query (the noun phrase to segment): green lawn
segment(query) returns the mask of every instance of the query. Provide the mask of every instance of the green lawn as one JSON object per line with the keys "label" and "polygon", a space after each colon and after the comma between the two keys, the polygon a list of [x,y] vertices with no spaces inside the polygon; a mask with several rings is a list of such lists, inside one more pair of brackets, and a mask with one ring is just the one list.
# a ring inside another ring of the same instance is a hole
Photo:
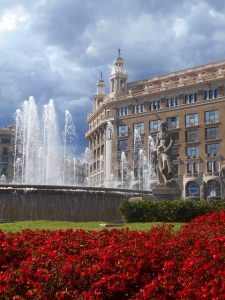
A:
{"label": "green lawn", "polygon": [[[39,229],[48,229],[53,230],[62,229],[64,230],[72,228],[75,229],[81,228],[85,230],[101,230],[105,228],[109,229],[116,228],[128,228],[131,230],[139,230],[148,231],[151,227],[163,224],[162,222],[135,223],[128,223],[122,224],[119,226],[111,226],[103,227],[99,225],[102,224],[107,224],[107,222],[77,222],[55,221],[49,221],[39,220],[37,221],[23,221],[8,223],[1,223],[0,226],[0,230],[2,230],[6,232],[13,231],[20,231],[27,228],[34,230]],[[174,227],[174,231],[178,231],[184,223],[173,223]]]}

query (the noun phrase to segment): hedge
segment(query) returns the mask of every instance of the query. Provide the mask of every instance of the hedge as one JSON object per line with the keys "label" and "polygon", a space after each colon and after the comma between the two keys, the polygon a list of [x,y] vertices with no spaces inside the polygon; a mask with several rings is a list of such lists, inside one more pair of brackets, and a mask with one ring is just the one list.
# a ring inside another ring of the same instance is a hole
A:
{"label": "hedge", "polygon": [[122,215],[127,222],[157,222],[155,221],[164,222],[187,222],[191,220],[196,217],[203,215],[208,212],[214,212],[218,211],[225,210],[225,201],[221,200],[210,200],[206,201],[202,200],[198,201],[190,200],[166,200],[156,201],[152,199],[147,200],[138,200],[134,201],[124,200],[121,202],[120,209]]}

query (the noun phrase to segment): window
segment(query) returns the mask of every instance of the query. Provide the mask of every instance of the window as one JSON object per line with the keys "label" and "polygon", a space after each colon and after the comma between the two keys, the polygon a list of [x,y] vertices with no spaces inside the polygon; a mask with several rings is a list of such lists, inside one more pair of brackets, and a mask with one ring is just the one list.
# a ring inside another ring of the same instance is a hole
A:
{"label": "window", "polygon": [[172,159],[172,160],[176,160],[179,156],[179,148],[172,148],[170,151],[170,152]]}
{"label": "window", "polygon": [[220,162],[218,161],[213,161],[213,171],[215,172],[219,172],[220,170]]}
{"label": "window", "polygon": [[214,197],[214,196],[219,197],[220,197],[221,192],[220,183],[218,181],[214,180],[211,180],[207,182],[207,196]]}
{"label": "window", "polygon": [[206,153],[209,155],[214,154],[212,155],[217,155],[215,154],[219,153],[220,149],[219,148],[219,144],[210,144],[206,145]]}
{"label": "window", "polygon": [[204,93],[204,100],[208,100],[218,98],[219,94],[218,88],[214,88],[216,89],[205,90]]}
{"label": "window", "polygon": [[185,118],[185,126],[188,127],[197,126],[198,124],[198,114],[196,113],[197,114],[186,115]]}
{"label": "window", "polygon": [[1,157],[0,164],[1,165],[8,165],[8,157]]}
{"label": "window", "polygon": [[178,176],[179,172],[179,164],[173,164],[174,174],[176,177]]}
{"label": "window", "polygon": [[187,131],[186,134],[186,142],[197,142],[198,140],[198,130],[190,130],[192,131]]}
{"label": "window", "polygon": [[117,111],[117,116],[119,116],[119,117],[128,115],[128,107],[120,107],[122,108],[118,108]]}
{"label": "window", "polygon": [[206,128],[205,131],[205,139],[207,140],[211,140],[218,139],[219,137],[219,129],[218,127],[215,127],[211,128]]}
{"label": "window", "polygon": [[1,173],[1,175],[3,175],[7,176],[7,167],[3,167]]}
{"label": "window", "polygon": [[125,82],[126,81],[122,80],[120,82],[121,89],[124,90],[125,88]]}
{"label": "window", "polygon": [[179,144],[179,132],[173,132],[173,135],[172,135],[174,142],[174,144]]}
{"label": "window", "polygon": [[186,147],[186,155],[189,157],[197,157],[198,155],[198,146],[189,146],[191,147]]}
{"label": "window", "polygon": [[120,125],[122,126],[118,126],[117,129],[117,133],[118,137],[123,137],[128,136],[128,125]]}
{"label": "window", "polygon": [[135,152],[139,151],[139,149],[142,149],[144,144],[144,136],[140,136],[140,135],[138,136],[134,136],[133,143],[133,148]]}
{"label": "window", "polygon": [[198,163],[187,163],[187,174],[199,173],[198,172]]}
{"label": "window", "polygon": [[177,97],[173,97],[166,99],[166,101],[167,107],[171,107],[179,105],[179,98]]}
{"label": "window", "polygon": [[205,123],[208,124],[215,123],[219,122],[219,111],[217,110],[212,110],[214,111],[209,111],[205,112]]}
{"label": "window", "polygon": [[115,87],[114,80],[111,80],[112,92],[114,92]]}
{"label": "window", "polygon": [[160,100],[155,100],[157,101],[153,101],[149,102],[149,107],[150,111],[151,111],[155,110],[160,109]]}
{"label": "window", "polygon": [[97,158],[101,157],[100,156],[100,148],[98,148],[97,151]]}
{"label": "window", "polygon": [[9,144],[11,141],[12,140],[8,137],[3,137],[5,138],[1,138],[1,143],[4,144]]}
{"label": "window", "polygon": [[138,105],[134,105],[133,108],[133,113],[135,114],[142,113],[144,110],[144,104],[136,104]]}
{"label": "window", "polygon": [[138,130],[139,134],[144,134],[144,123],[135,123],[137,124],[133,124],[133,128],[134,132],[136,130]]}
{"label": "window", "polygon": [[93,143],[93,141],[91,140],[89,140],[89,147],[91,150]]}
{"label": "window", "polygon": [[172,118],[167,118],[166,123],[168,129],[180,128],[179,127],[179,117],[170,117]]}
{"label": "window", "polygon": [[118,140],[117,143],[117,150],[120,151],[127,151],[128,149],[128,140],[127,139],[125,140]]}
{"label": "window", "polygon": [[210,162],[207,162],[207,172],[212,172],[212,161],[208,161]]}
{"label": "window", "polygon": [[104,145],[102,145],[101,148],[101,155],[104,155]]}
{"label": "window", "polygon": [[193,103],[197,102],[197,93],[190,93],[192,94],[187,94],[183,97],[185,97],[185,104]]}
{"label": "window", "polygon": [[152,120],[154,121],[150,121],[149,124],[149,128],[150,132],[156,132],[160,130],[160,120]]}
{"label": "window", "polygon": [[218,161],[208,161],[207,164],[207,172],[219,172],[220,170],[220,162]]}
{"label": "window", "polygon": [[7,147],[3,147],[2,155],[8,155],[8,148]]}
{"label": "window", "polygon": [[110,110],[106,110],[106,116],[107,118],[110,117]]}
{"label": "window", "polygon": [[117,162],[119,165],[122,161],[124,164],[127,164],[128,160],[128,153],[126,152],[119,152],[121,153],[117,153]]}

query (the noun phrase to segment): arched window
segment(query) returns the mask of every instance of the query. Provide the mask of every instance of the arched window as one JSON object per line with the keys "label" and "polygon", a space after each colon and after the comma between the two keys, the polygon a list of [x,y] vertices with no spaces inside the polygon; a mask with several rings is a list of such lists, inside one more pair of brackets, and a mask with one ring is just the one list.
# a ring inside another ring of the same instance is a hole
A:
{"label": "arched window", "polygon": [[207,182],[207,197],[220,197],[220,183],[218,181],[214,180],[211,180]]}
{"label": "arched window", "polygon": [[199,196],[200,192],[200,187],[198,182],[194,181],[191,181],[187,183],[187,195],[190,196]]}

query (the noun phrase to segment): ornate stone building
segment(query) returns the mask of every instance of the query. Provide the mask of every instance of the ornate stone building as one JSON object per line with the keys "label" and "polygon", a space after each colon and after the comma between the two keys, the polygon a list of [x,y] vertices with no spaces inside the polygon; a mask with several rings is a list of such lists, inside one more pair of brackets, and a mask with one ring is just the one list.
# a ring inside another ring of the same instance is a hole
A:
{"label": "ornate stone building", "polygon": [[13,157],[14,149],[14,132],[15,126],[7,126],[9,127],[1,128],[0,131],[0,182],[6,182],[4,181],[11,182],[13,179],[13,175],[14,155]]}
{"label": "ornate stone building", "polygon": [[[94,96],[94,103],[93,112],[89,115],[87,120],[89,127],[86,137],[89,141],[90,165],[90,181],[92,185],[101,186],[99,185],[111,186],[116,182],[123,182],[123,186],[127,188],[126,182],[131,182],[131,174],[137,188],[144,188],[143,183],[148,173],[144,173],[144,166],[141,170],[137,157],[140,153],[140,148],[145,154],[145,160],[149,158],[149,140],[153,140],[159,130],[160,122],[165,121],[167,125],[167,129],[172,133],[174,141],[172,152],[175,171],[175,175],[183,191],[183,197],[200,197],[207,196],[224,198],[225,150],[225,61],[205,65],[174,72],[166,75],[128,83],[128,76],[124,70],[124,61],[120,55],[114,60],[114,67],[109,78],[110,91],[107,95],[105,91],[105,82],[101,77],[96,86],[96,92]],[[126,169],[124,173],[122,161],[124,155],[126,162]],[[107,124],[111,124],[111,130],[106,134]],[[138,141],[139,152],[136,151]]]}

